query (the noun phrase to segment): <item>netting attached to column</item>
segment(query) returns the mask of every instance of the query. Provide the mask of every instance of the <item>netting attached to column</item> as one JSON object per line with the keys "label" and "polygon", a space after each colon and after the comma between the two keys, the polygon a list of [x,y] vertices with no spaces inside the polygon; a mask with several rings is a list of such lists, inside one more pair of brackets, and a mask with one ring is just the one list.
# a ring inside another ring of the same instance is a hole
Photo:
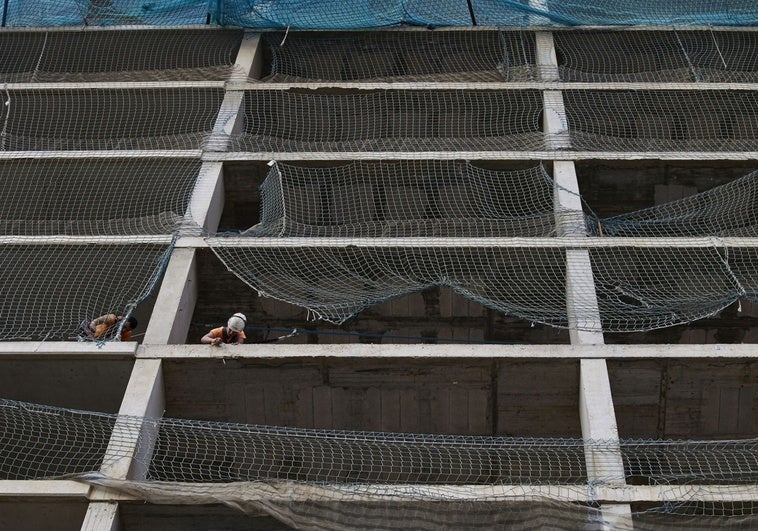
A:
{"label": "netting attached to column", "polygon": [[261,186],[261,222],[243,233],[250,236],[338,237],[448,237],[549,236],[554,234],[556,216],[553,203],[553,181],[542,166],[516,171],[491,170],[461,161],[422,161],[404,161],[354,162],[340,166],[316,168],[275,163]]}
{"label": "netting attached to column", "polygon": [[758,170],[728,183],[685,198],[629,213],[602,219],[588,225],[594,235],[635,237],[686,237],[691,236],[758,237]]}
{"label": "netting attached to column", "polygon": [[77,327],[84,320],[90,320],[105,314],[128,315],[153,289],[164,270],[173,247],[171,236],[165,236],[151,243],[149,238],[115,244],[80,243],[76,244],[16,244],[0,237],[0,270],[4,271],[0,279],[0,340],[68,340],[76,338]]}
{"label": "netting attached to column", "polygon": [[[536,90],[418,90],[405,91],[385,90],[345,93],[310,91],[249,90],[244,93],[244,131],[232,138],[230,151],[292,152],[389,151],[525,151],[546,150],[547,141],[561,150],[596,151],[758,151],[758,97],[754,91],[683,91],[624,91],[564,90],[562,108],[550,109],[562,113],[564,104],[568,131],[547,134],[542,132],[543,96]],[[225,144],[210,144],[210,150],[225,149]]]}
{"label": "netting attached to column", "polygon": [[[553,193],[555,185],[542,167],[510,172],[484,169],[459,161],[356,162],[336,167],[309,168],[275,163],[261,189],[261,222],[241,234],[223,234],[207,239],[211,248],[231,272],[262,294],[307,308],[317,317],[340,324],[371,305],[434,286],[445,286],[487,307],[531,321],[561,327],[584,328],[598,325],[595,315],[599,308],[603,331],[649,330],[684,323],[711,315],[742,297],[755,299],[758,252],[754,247],[729,248],[719,239],[685,245],[661,238],[717,236],[758,236],[756,216],[757,173],[685,199],[604,220],[589,212],[555,211]],[[556,224],[572,220],[593,236],[605,238],[588,249],[592,274],[570,279],[573,291],[589,295],[584,302],[567,310],[566,249],[585,248],[582,235],[565,236],[551,241],[484,245],[471,241],[476,238],[556,237]],[[605,245],[616,236],[651,238],[637,243]],[[312,238],[299,244],[279,244],[276,238]],[[397,238],[380,244],[364,238]],[[455,238],[444,245],[434,239]],[[406,245],[402,238],[420,238]],[[274,238],[255,243],[261,237]]]}
{"label": "netting attached to column", "polygon": [[114,150],[199,149],[212,130],[224,95],[223,89],[174,88],[170,89],[110,89],[85,88],[77,90],[57,89],[0,91],[0,99],[5,104],[0,116],[0,151],[81,150]]}
{"label": "netting attached to column", "polygon": [[540,93],[534,90],[516,91],[430,90],[395,91],[391,90],[343,94],[315,91],[247,90],[244,99],[244,130],[233,142],[232,151],[367,151],[518,150],[539,149],[543,147],[541,124],[542,99]]}
{"label": "netting attached to column", "polygon": [[572,150],[643,151],[758,151],[758,93],[754,91],[614,91],[564,90],[563,96]]}
{"label": "netting attached to column", "polygon": [[[231,271],[261,294],[307,308],[318,318],[340,324],[370,306],[403,295],[435,286],[444,286],[489,308],[530,321],[559,327],[586,328],[570,324],[566,306],[566,265],[565,248],[513,247],[442,247],[420,244],[416,248],[370,246],[366,245],[277,247],[275,241],[267,246],[239,246],[232,240],[217,238],[209,241],[214,252]],[[573,284],[580,292],[597,295],[603,330],[608,332],[650,330],[693,321],[713,314],[747,294],[717,248],[666,249],[614,247],[590,250],[593,277]],[[581,322],[595,323],[596,306],[589,302],[573,307],[574,317]],[[749,268],[758,264],[758,250],[742,249]]]}
{"label": "netting attached to column", "polygon": [[[584,441],[580,439],[539,439],[322,430],[110,415],[0,399],[0,479],[35,479],[69,477],[114,488],[154,503],[225,503],[244,510],[262,509],[278,518],[302,525],[309,522],[332,528],[348,525],[403,527],[408,523],[395,521],[390,514],[405,515],[414,528],[437,528],[461,523],[461,510],[470,523],[489,527],[504,520],[538,524],[543,518],[597,522],[603,518],[597,510],[588,513],[570,502],[579,502],[596,507],[606,485],[615,496],[633,495],[638,484],[653,486],[657,490],[648,497],[667,504],[639,512],[640,516],[690,516],[699,502],[715,510],[699,523],[705,526],[746,523],[738,518],[758,516],[758,503],[744,500],[745,491],[758,483],[758,462],[755,439],[720,441]],[[140,465],[149,472],[145,481],[116,480],[97,472],[125,459]],[[589,481],[585,456],[593,456],[595,479]],[[562,505],[563,511],[543,513],[544,505]],[[532,503],[532,511],[523,512],[526,501]]]}
{"label": "netting attached to column", "polygon": [[263,42],[272,58],[270,72],[263,80],[269,82],[335,81],[451,81],[468,82],[509,81],[527,81],[535,78],[535,41],[533,32],[496,32],[482,31],[470,32],[412,32],[368,32],[332,35],[267,33],[263,35]]}
{"label": "netting attached to column", "polygon": [[341,323],[368,307],[399,296],[439,285],[449,287],[458,293],[493,309],[529,320],[563,327],[567,326],[565,295],[565,253],[562,249],[419,247],[412,248],[382,247],[313,247],[281,248],[243,247],[223,238],[209,240],[212,249],[222,262],[242,280],[263,295],[305,307],[317,317],[330,322]]}
{"label": "netting attached to column", "polygon": [[[589,250],[602,327],[606,331],[630,331],[655,329],[693,321],[712,315],[726,307],[745,295],[745,291],[731,270],[721,248],[637,248],[615,247]],[[758,248],[750,251],[751,264],[758,265]],[[593,285],[580,288],[585,292],[591,292]],[[587,309],[580,309],[579,314],[586,313]]]}
{"label": "netting attached to column", "polygon": [[727,258],[731,272],[739,283],[745,292],[745,298],[753,302],[758,303],[758,252],[754,249],[732,248],[727,248],[724,253]]}
{"label": "netting attached to column", "polygon": [[600,82],[696,82],[758,82],[758,32],[702,31],[676,30],[672,31],[557,31],[552,33],[558,58],[561,81]]}
{"label": "netting attached to column", "polygon": [[42,158],[38,159],[13,159],[0,161],[0,196],[4,198],[0,205],[0,235],[16,235],[27,236],[64,234],[76,236],[101,235],[172,234],[187,222],[189,204],[201,165],[200,159],[115,159],[89,158],[55,159]]}
{"label": "netting attached to column", "polygon": [[242,30],[175,29],[171,30],[113,31],[49,31],[45,32],[13,31],[0,33],[0,47],[4,52],[0,57],[0,82],[13,83],[44,82],[165,81],[186,80],[226,80],[234,71],[235,57],[242,38]]}

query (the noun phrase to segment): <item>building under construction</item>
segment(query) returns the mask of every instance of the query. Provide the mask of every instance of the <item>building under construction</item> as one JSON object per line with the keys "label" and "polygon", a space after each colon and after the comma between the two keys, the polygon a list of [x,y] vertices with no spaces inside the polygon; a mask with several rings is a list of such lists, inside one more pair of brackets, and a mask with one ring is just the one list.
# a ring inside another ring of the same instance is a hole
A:
{"label": "building under construction", "polygon": [[[696,529],[758,528],[758,9],[745,0],[691,6],[688,2],[543,2],[459,1],[186,2],[5,0],[0,33],[0,346],[0,530],[104,530],[445,528]],[[238,311],[246,315],[245,344],[202,345],[201,338]],[[122,342],[123,320],[101,338],[82,334],[82,324],[108,314],[136,318],[138,325]]]}

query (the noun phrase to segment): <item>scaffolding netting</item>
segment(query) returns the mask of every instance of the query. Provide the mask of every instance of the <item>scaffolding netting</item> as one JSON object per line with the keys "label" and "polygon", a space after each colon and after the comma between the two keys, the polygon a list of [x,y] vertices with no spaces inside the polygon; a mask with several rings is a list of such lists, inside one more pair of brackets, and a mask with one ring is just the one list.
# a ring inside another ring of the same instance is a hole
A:
{"label": "scaffolding netting", "polygon": [[753,32],[716,31],[712,30],[694,31],[558,31],[552,32],[559,68],[536,65],[535,33],[524,31],[403,31],[375,33],[363,32],[350,34],[278,33],[263,33],[270,66],[262,79],[267,82],[399,81],[515,82],[524,81],[635,82],[755,82],[758,78],[758,34]]}
{"label": "scaffolding netting", "polygon": [[[411,90],[405,91],[386,90],[346,94],[311,91],[249,90],[244,93],[243,113],[244,119],[243,132],[233,138],[229,149],[233,151],[293,152],[302,151],[370,151],[515,150],[542,149],[544,145],[541,127],[542,98],[538,91]],[[210,142],[209,149],[223,149]]]}
{"label": "scaffolding netting", "polygon": [[203,29],[83,31],[10,31],[0,33],[0,48],[4,52],[0,57],[0,82],[13,83],[48,82],[167,81],[194,80],[225,80],[234,73],[235,58],[242,39],[242,30]]}
{"label": "scaffolding netting", "polygon": [[[520,514],[519,503],[563,504],[565,510],[556,514],[587,520],[590,507],[593,520],[602,518],[603,486],[624,502],[624,492],[633,497],[638,485],[656,487],[653,507],[638,513],[648,518],[681,516],[720,517],[700,520],[699,525],[734,524],[754,521],[758,508],[755,502],[744,501],[745,489],[755,488],[758,477],[755,439],[717,441],[540,439],[322,430],[104,414],[0,399],[0,479],[45,479],[65,477],[114,488],[155,503],[226,503],[241,510],[262,509],[283,521],[319,523],[333,529],[358,523],[365,527],[372,515],[407,514],[413,528],[436,528],[461,522],[460,510],[475,524],[490,527],[505,518],[537,523],[546,515],[538,513]],[[144,479],[126,480],[109,477],[110,466],[131,463],[146,471]],[[391,518],[377,523],[391,528],[406,527],[406,523]]]}
{"label": "scaffolding netting", "polygon": [[423,160],[419,161],[404,161],[354,162],[339,166],[317,168],[275,163],[261,186],[261,222],[243,233],[250,236],[339,237],[449,237],[554,236],[556,215],[553,203],[553,181],[542,166],[512,171],[493,170],[475,166],[469,162]]}
{"label": "scaffolding netting", "polygon": [[112,89],[86,88],[74,90],[64,89],[10,90],[6,88],[0,95],[5,107],[1,112],[0,151],[108,150],[166,150],[199,149],[212,132],[224,94],[223,89],[193,88],[130,89],[116,88]]}
{"label": "scaffolding netting", "polygon": [[23,236],[60,235],[84,236],[93,235],[130,235],[171,234],[192,221],[188,216],[190,202],[202,162],[198,159],[166,158],[162,159],[76,158],[66,159],[32,158],[0,160],[0,196],[4,199],[0,205],[0,235],[19,235]]}
{"label": "scaffolding netting", "polygon": [[0,282],[0,340],[75,340],[79,324],[105,314],[130,315],[141,301],[149,295],[165,269],[173,245],[171,236],[155,238],[151,244],[150,237],[120,243],[79,242],[67,244],[65,238],[59,236],[56,243],[27,244],[14,242],[12,237],[0,239],[0,268],[3,272]]}
{"label": "scaffolding netting", "polygon": [[[753,246],[729,248],[722,238],[758,236],[755,206],[758,180],[756,172],[691,197],[603,220],[587,204],[582,212],[556,205],[555,191],[572,194],[556,185],[542,166],[510,171],[487,169],[462,161],[352,162],[334,167],[305,167],[275,162],[261,187],[261,222],[241,233],[222,233],[208,239],[209,245],[225,266],[258,293],[307,308],[315,317],[341,324],[369,306],[434,286],[445,286],[487,307],[534,322],[569,328],[601,328],[607,332],[649,330],[689,322],[711,315],[743,297],[755,301],[758,252]],[[568,249],[587,249],[586,273],[569,280],[579,299],[567,306]],[[586,245],[586,235],[598,237],[594,247]],[[710,238],[682,244],[677,238]],[[480,238],[511,238],[486,244]],[[632,245],[614,237],[639,238]],[[289,245],[285,239],[309,239]],[[519,241],[528,237],[548,240]]]}
{"label": "scaffolding netting", "polygon": [[758,32],[715,31],[711,29],[698,31],[554,31],[553,35],[561,80],[584,82],[758,82]]}
{"label": "scaffolding netting", "polygon": [[465,2],[454,0],[323,0],[227,0],[223,2],[203,0],[175,0],[164,2],[148,2],[138,0],[6,0],[2,9],[2,26],[81,26],[217,24],[256,28],[347,29],[401,25],[453,26],[500,25],[524,26],[531,25],[684,25],[750,26],[758,23],[758,14],[753,0],[725,0],[717,2],[692,2],[688,0],[673,0],[666,2],[655,0],[554,0],[547,2],[520,0],[472,0]]}
{"label": "scaffolding netting", "polygon": [[[589,253],[602,326],[604,331],[630,331],[655,329],[693,321],[715,314],[746,295],[746,291],[732,272],[722,250],[717,248],[639,248],[619,247],[610,249],[591,249]],[[576,309],[578,316],[590,319],[591,307],[580,307]],[[750,255],[752,265],[758,265],[758,250],[753,249]],[[584,293],[592,293],[593,287],[589,285],[578,287]]]}
{"label": "scaffolding netting", "polygon": [[269,82],[339,81],[459,81],[463,82],[526,81],[535,79],[535,39],[533,33],[522,31],[461,31],[435,32],[399,31],[394,32],[321,35],[317,34],[297,34],[269,33],[263,34],[263,41],[271,58],[270,70],[262,80]]}
{"label": "scaffolding netting", "polygon": [[606,236],[647,237],[684,237],[691,236],[758,237],[758,170],[742,177],[700,193],[645,209],[599,220],[595,223],[590,222],[589,227],[593,234],[602,234]]}
{"label": "scaffolding netting", "polygon": [[[697,248],[671,249],[624,247],[591,250],[592,274],[573,282],[573,288],[589,299],[573,305],[571,315],[567,307],[566,289],[567,277],[566,249],[559,247],[442,247],[420,243],[414,247],[381,247],[357,242],[343,246],[278,246],[275,241],[266,246],[241,246],[238,241],[219,238],[209,241],[214,252],[231,271],[261,294],[307,308],[316,317],[333,323],[343,323],[369,306],[434,286],[444,286],[489,308],[530,321],[566,328],[589,329],[599,307],[603,332],[644,331],[689,322],[714,314],[744,296],[754,297],[754,289],[743,287],[718,248]],[[758,252],[754,249],[742,249],[743,266],[748,272],[758,264]]]}
{"label": "scaffolding netting", "polygon": [[578,150],[641,151],[679,151],[688,152],[711,151],[755,151],[758,147],[758,94],[754,91],[619,91],[567,90],[562,92],[572,149]]}
{"label": "scaffolding netting", "polygon": [[[464,151],[536,151],[543,150],[675,152],[758,151],[758,98],[755,91],[619,90],[564,90],[561,101],[551,101],[544,105],[541,93],[535,90],[383,90],[343,93],[333,91],[260,89],[245,91],[242,111],[244,119],[243,131],[227,141],[223,138],[210,142],[209,149],[238,151],[255,152],[313,152],[404,151],[409,152]],[[543,133],[542,115],[545,110],[564,117],[566,130]]]}

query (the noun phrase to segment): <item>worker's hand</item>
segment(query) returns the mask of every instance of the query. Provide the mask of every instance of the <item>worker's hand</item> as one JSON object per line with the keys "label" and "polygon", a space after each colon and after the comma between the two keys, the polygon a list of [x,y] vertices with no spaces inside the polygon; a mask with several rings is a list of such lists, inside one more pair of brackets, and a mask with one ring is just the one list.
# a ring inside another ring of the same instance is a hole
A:
{"label": "worker's hand", "polygon": [[211,343],[212,346],[218,346],[222,343],[222,339],[220,338],[214,338]]}

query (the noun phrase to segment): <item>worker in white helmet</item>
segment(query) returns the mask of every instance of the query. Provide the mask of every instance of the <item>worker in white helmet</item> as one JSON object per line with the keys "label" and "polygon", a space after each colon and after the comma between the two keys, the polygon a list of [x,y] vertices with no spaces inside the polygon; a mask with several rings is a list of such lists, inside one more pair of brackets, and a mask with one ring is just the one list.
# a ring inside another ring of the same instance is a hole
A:
{"label": "worker in white helmet", "polygon": [[242,344],[247,339],[244,331],[246,324],[246,318],[244,314],[238,312],[228,319],[227,326],[215,328],[210,331],[201,338],[201,343],[217,346],[223,343],[228,344]]}

